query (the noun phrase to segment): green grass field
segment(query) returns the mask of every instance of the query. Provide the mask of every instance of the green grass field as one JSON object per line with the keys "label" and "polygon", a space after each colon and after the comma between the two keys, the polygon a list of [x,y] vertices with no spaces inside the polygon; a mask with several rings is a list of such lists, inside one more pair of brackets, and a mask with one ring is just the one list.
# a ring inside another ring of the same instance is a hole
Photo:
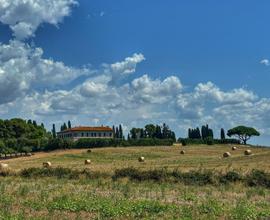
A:
{"label": "green grass field", "polygon": [[[70,150],[47,153],[38,153],[31,157],[14,159],[3,162],[9,164],[10,168],[17,172],[23,169],[31,167],[42,167],[42,162],[51,161],[53,167],[65,167],[77,170],[82,170],[86,168],[92,171],[96,171],[109,175],[92,179],[81,177],[74,179],[50,177],[34,178],[26,178],[19,176],[0,177],[0,219],[244,219],[270,219],[270,189],[266,187],[251,187],[239,182],[221,185],[190,185],[168,181],[157,182],[151,181],[132,181],[126,178],[114,180],[110,177],[116,169],[131,167],[141,170],[149,170],[166,168],[168,171],[177,169],[183,171],[209,169],[219,172],[225,172],[229,170],[237,170],[242,173],[246,173],[254,169],[259,169],[270,173],[270,149],[264,148],[251,148],[253,156],[244,156],[245,147],[240,147],[235,151],[231,151],[231,146],[223,146],[191,146],[155,147],[109,148],[93,149],[91,153],[87,153],[87,150]],[[228,151],[232,153],[232,158],[223,158],[222,154]],[[138,163],[138,156],[145,156],[145,163]],[[91,159],[92,163],[84,166],[84,159]],[[187,153],[182,156],[179,152],[184,148]]]}

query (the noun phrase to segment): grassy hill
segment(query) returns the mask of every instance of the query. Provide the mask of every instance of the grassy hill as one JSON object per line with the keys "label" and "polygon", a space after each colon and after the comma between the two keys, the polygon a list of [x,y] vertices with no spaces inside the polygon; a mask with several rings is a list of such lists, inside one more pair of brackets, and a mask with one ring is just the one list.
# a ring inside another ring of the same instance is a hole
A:
{"label": "grassy hill", "polygon": [[[178,170],[185,172],[192,170],[201,170],[210,169],[221,174],[235,169],[240,173],[245,174],[254,169],[259,169],[270,173],[270,148],[249,148],[253,151],[253,156],[245,156],[244,152],[247,148],[243,146],[239,147],[236,151],[232,151],[230,146],[200,146],[147,147],[111,148],[93,149],[91,153],[87,153],[87,150],[74,150],[58,151],[47,153],[38,153],[31,157],[13,159],[4,162],[9,164],[10,168],[18,172],[23,169],[33,167],[41,168],[43,162],[50,161],[53,167],[71,168],[68,170],[86,170],[103,174],[88,178],[81,174],[75,178],[44,177],[34,177],[26,178],[19,175],[15,176],[0,177],[0,219],[16,218],[21,219],[139,219],[254,219],[270,217],[270,187],[251,187],[242,182],[238,182],[226,184],[207,184],[201,185],[170,181],[136,181],[126,178],[112,180],[111,176],[115,173],[115,170],[131,167],[143,171],[165,169],[169,171]],[[231,151],[232,157],[228,158],[222,158],[223,152]],[[145,163],[137,162],[140,155],[145,157]],[[91,159],[92,163],[84,166],[84,159]],[[183,149],[187,152],[183,155],[179,152]]]}

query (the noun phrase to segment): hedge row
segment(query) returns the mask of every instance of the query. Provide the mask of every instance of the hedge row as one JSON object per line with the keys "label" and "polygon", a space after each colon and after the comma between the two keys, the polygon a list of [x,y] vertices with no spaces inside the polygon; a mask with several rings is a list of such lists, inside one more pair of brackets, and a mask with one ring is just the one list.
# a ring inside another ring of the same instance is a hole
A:
{"label": "hedge row", "polygon": [[82,148],[91,148],[112,147],[116,147],[121,146],[125,147],[132,146],[169,146],[173,145],[173,140],[169,139],[144,139],[132,140],[134,139],[129,140],[117,139],[89,138],[79,139],[78,141],[74,141],[67,139],[61,139],[57,138],[55,139],[51,139],[43,150],[47,151],[59,149],[63,149]]}
{"label": "hedge row", "polygon": [[83,170],[70,169],[70,168],[57,167],[55,168],[28,168],[18,172],[13,172],[10,170],[0,170],[0,176],[19,176],[29,178],[36,178],[49,177],[64,178],[73,179],[84,178],[88,179],[107,178],[112,178],[113,180],[117,180],[123,178],[127,178],[132,181],[143,181],[166,182],[183,183],[187,185],[222,185],[226,184],[239,182],[251,187],[261,187],[270,188],[270,173],[267,173],[261,170],[252,170],[251,172],[243,174],[236,171],[229,171],[225,173],[218,172],[211,170],[194,170],[186,172],[183,172],[179,170],[175,170],[171,171],[166,169],[142,170],[130,167],[116,170],[113,175],[108,173],[100,172],[95,172],[87,169]]}
{"label": "hedge row", "polygon": [[209,145],[220,144],[240,144],[240,141],[236,139],[214,139],[210,138],[202,139],[193,139],[185,138],[182,138],[178,139],[178,142],[182,143],[183,146],[190,145],[196,145],[205,144]]}

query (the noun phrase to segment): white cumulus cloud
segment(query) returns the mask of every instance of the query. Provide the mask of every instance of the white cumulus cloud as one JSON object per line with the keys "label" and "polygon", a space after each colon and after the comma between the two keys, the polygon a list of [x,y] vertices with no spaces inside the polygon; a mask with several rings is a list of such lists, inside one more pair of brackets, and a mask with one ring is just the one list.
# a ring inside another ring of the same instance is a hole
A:
{"label": "white cumulus cloud", "polygon": [[71,6],[77,3],[75,0],[0,0],[0,21],[4,24],[9,25],[13,32],[15,37],[21,40],[33,36],[37,28],[43,23],[47,23],[55,25],[62,21],[64,17],[69,15],[71,11]]}

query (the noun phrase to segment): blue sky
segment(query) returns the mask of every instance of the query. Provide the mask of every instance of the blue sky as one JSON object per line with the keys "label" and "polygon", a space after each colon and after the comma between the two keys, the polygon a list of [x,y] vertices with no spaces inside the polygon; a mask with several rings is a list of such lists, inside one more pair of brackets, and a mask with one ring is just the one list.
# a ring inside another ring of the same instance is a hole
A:
{"label": "blue sky", "polygon": [[[48,4],[38,0],[35,7],[30,0],[23,4],[8,0],[0,0],[0,28],[2,47],[0,51],[1,58],[0,67],[3,71],[2,83],[8,87],[0,89],[3,96],[0,100],[0,117],[31,117],[44,122],[50,128],[53,121],[60,124],[62,120],[72,119],[75,124],[123,124],[127,132],[131,126],[141,126],[146,123],[161,123],[165,121],[177,132],[178,136],[184,136],[188,127],[200,126],[206,122],[218,131],[222,126],[226,129],[239,124],[254,126],[261,131],[262,137],[256,139],[254,143],[269,144],[270,138],[270,100],[268,83],[270,79],[270,49],[269,45],[270,31],[268,27],[270,1],[196,1],[192,0],[186,1],[139,0],[135,1],[127,0],[106,1],[102,0],[50,0]],[[19,58],[10,51],[18,51],[22,51]],[[15,91],[11,93],[11,87],[19,84]],[[13,110],[16,105],[20,110]]]}

